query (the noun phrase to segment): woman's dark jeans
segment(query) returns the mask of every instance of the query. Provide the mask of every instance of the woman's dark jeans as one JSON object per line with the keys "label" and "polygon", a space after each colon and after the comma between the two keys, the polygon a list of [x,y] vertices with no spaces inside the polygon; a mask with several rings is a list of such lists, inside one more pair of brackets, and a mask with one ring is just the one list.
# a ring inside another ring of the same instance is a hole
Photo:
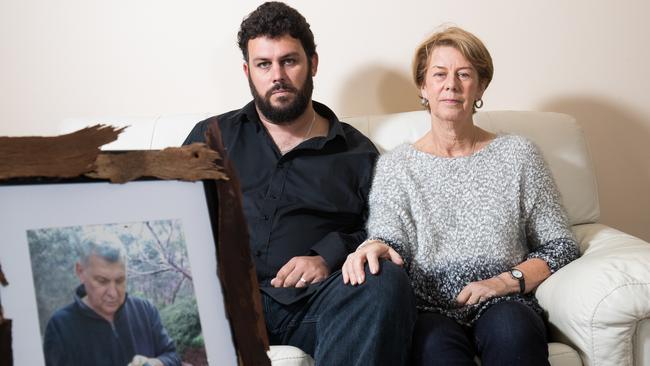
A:
{"label": "woman's dark jeans", "polygon": [[460,325],[451,318],[437,313],[419,313],[415,328],[412,357],[413,365],[460,365],[475,366],[474,357],[478,356],[483,366],[498,365],[548,365],[548,349],[545,326],[541,317],[529,307],[516,301],[505,301],[491,306],[475,323],[471,328]]}

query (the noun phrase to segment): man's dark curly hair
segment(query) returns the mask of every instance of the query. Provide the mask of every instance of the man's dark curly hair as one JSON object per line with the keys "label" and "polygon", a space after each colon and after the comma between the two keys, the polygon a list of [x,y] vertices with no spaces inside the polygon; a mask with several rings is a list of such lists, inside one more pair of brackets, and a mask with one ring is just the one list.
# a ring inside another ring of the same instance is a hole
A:
{"label": "man's dark curly hair", "polygon": [[292,37],[298,39],[301,43],[310,63],[311,58],[316,52],[316,46],[314,41],[314,37],[306,20],[297,10],[281,2],[266,2],[260,6],[243,20],[238,35],[238,44],[244,56],[244,60],[248,62],[248,41],[255,38],[262,36],[273,38],[277,38],[288,34]]}

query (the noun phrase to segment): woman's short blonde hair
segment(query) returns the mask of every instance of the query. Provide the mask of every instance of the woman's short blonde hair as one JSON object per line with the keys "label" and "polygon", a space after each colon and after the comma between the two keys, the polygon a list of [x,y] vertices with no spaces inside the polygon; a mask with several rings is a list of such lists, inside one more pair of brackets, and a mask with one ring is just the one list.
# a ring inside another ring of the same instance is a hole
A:
{"label": "woman's short blonde hair", "polygon": [[458,27],[448,27],[440,31],[434,33],[417,47],[413,61],[412,69],[413,79],[417,87],[421,88],[424,84],[430,56],[435,48],[441,46],[451,46],[458,50],[472,65],[478,71],[479,81],[486,89],[492,79],[494,70],[491,56],[487,49],[481,40],[471,33],[464,30]]}

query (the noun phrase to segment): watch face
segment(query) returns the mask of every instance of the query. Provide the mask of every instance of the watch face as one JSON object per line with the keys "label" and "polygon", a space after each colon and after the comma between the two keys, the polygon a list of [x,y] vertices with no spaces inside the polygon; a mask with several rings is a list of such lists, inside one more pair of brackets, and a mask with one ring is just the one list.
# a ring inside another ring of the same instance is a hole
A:
{"label": "watch face", "polygon": [[511,272],[512,276],[518,279],[523,278],[523,274],[520,270],[516,269],[512,269]]}

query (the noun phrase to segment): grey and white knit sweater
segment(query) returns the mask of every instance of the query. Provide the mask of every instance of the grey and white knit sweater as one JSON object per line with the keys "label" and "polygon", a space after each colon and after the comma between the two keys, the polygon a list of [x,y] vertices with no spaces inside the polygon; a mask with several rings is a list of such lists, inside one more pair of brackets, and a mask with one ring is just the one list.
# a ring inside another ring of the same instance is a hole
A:
{"label": "grey and white knit sweater", "polygon": [[540,312],[540,308],[533,295],[512,295],[492,299],[480,304],[458,307],[454,300],[464,286],[473,281],[487,279],[505,271],[529,258],[542,258],[554,272],[579,256],[578,247],[568,226],[567,218],[554,182],[537,147],[525,138],[512,135],[498,135],[492,142],[471,156],[450,158],[439,157],[416,150],[412,145],[402,145],[379,158],[369,199],[370,211],[367,225],[369,237],[381,239],[393,247],[402,256],[416,297],[418,310],[439,312],[453,318],[461,324],[470,325],[492,304],[508,299],[520,301]]}

